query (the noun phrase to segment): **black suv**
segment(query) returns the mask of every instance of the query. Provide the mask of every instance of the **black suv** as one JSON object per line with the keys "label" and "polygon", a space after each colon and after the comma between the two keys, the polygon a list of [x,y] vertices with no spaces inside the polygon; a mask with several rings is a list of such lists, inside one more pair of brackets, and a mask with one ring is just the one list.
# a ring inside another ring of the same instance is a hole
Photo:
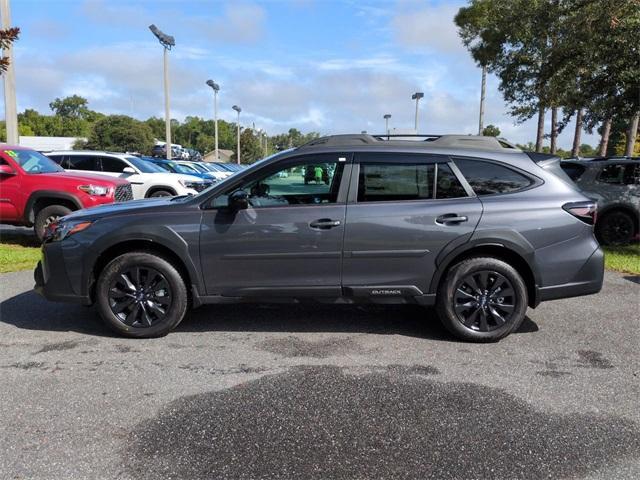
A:
{"label": "black suv", "polygon": [[[148,337],[164,335],[179,324],[191,306],[247,301],[312,301],[332,303],[411,303],[436,307],[443,324],[461,339],[491,342],[519,328],[528,306],[534,308],[542,301],[599,292],[603,279],[603,254],[593,234],[595,204],[580,193],[559,166],[558,158],[525,153],[494,137],[434,136],[412,141],[365,135],[341,135],[321,138],[263,160],[194,196],[153,199],[75,212],[52,226],[43,245],[43,259],[35,271],[36,289],[48,299],[94,304],[107,324],[125,336]],[[316,168],[318,181],[306,181],[306,172]]]}

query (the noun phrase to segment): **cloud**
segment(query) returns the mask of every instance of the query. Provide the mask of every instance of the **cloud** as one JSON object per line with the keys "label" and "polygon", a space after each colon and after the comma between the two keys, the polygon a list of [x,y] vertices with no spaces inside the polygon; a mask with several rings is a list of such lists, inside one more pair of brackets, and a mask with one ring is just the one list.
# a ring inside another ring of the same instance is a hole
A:
{"label": "cloud", "polygon": [[400,5],[400,10],[391,20],[391,29],[395,39],[400,46],[413,50],[444,54],[463,53],[464,48],[458,34],[453,19],[459,7],[445,4],[437,5],[412,3],[404,6]]}
{"label": "cloud", "polygon": [[208,27],[208,34],[212,38],[232,43],[252,44],[264,37],[265,31],[266,11],[261,7],[255,4],[247,3],[232,3],[225,7],[223,16],[215,19]]}

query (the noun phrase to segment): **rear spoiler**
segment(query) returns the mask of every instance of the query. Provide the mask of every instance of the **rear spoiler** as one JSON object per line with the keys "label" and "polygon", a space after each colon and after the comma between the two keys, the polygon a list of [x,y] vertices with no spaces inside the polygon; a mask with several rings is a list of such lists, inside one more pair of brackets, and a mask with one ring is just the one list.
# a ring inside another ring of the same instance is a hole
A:
{"label": "rear spoiler", "polygon": [[527,151],[523,153],[525,153],[536,163],[538,163],[555,158],[560,159],[560,158],[553,154],[541,153]]}

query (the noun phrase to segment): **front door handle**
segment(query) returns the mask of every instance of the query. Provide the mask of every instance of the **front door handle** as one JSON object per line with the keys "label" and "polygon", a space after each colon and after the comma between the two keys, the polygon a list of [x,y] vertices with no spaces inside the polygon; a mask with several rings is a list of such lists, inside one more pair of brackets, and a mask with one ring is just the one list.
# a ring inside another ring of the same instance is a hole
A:
{"label": "front door handle", "polygon": [[324,218],[320,219],[310,222],[309,225],[310,227],[316,229],[329,229],[340,226],[341,224],[340,220],[335,220]]}
{"label": "front door handle", "polygon": [[459,223],[468,221],[468,217],[466,216],[459,216],[458,214],[452,213],[450,214],[445,214],[440,216],[436,218],[436,223],[441,224],[455,223]]}

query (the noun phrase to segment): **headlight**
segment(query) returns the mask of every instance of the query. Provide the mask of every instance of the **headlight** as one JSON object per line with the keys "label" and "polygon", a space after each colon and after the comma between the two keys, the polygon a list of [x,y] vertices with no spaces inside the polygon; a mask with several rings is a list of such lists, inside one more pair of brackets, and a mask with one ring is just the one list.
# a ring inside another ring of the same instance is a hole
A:
{"label": "headlight", "polygon": [[90,184],[88,185],[82,185],[78,186],[78,189],[90,195],[102,196],[106,196],[109,192],[110,188],[105,186],[92,185]]}
{"label": "headlight", "polygon": [[179,183],[185,188],[198,190],[203,184],[203,182],[192,181],[181,179],[179,179]]}
{"label": "headlight", "polygon": [[88,228],[93,224],[89,221],[71,221],[67,222],[63,221],[64,222],[55,222],[49,225],[45,234],[45,240],[56,241],[60,241],[74,234],[82,231]]}

